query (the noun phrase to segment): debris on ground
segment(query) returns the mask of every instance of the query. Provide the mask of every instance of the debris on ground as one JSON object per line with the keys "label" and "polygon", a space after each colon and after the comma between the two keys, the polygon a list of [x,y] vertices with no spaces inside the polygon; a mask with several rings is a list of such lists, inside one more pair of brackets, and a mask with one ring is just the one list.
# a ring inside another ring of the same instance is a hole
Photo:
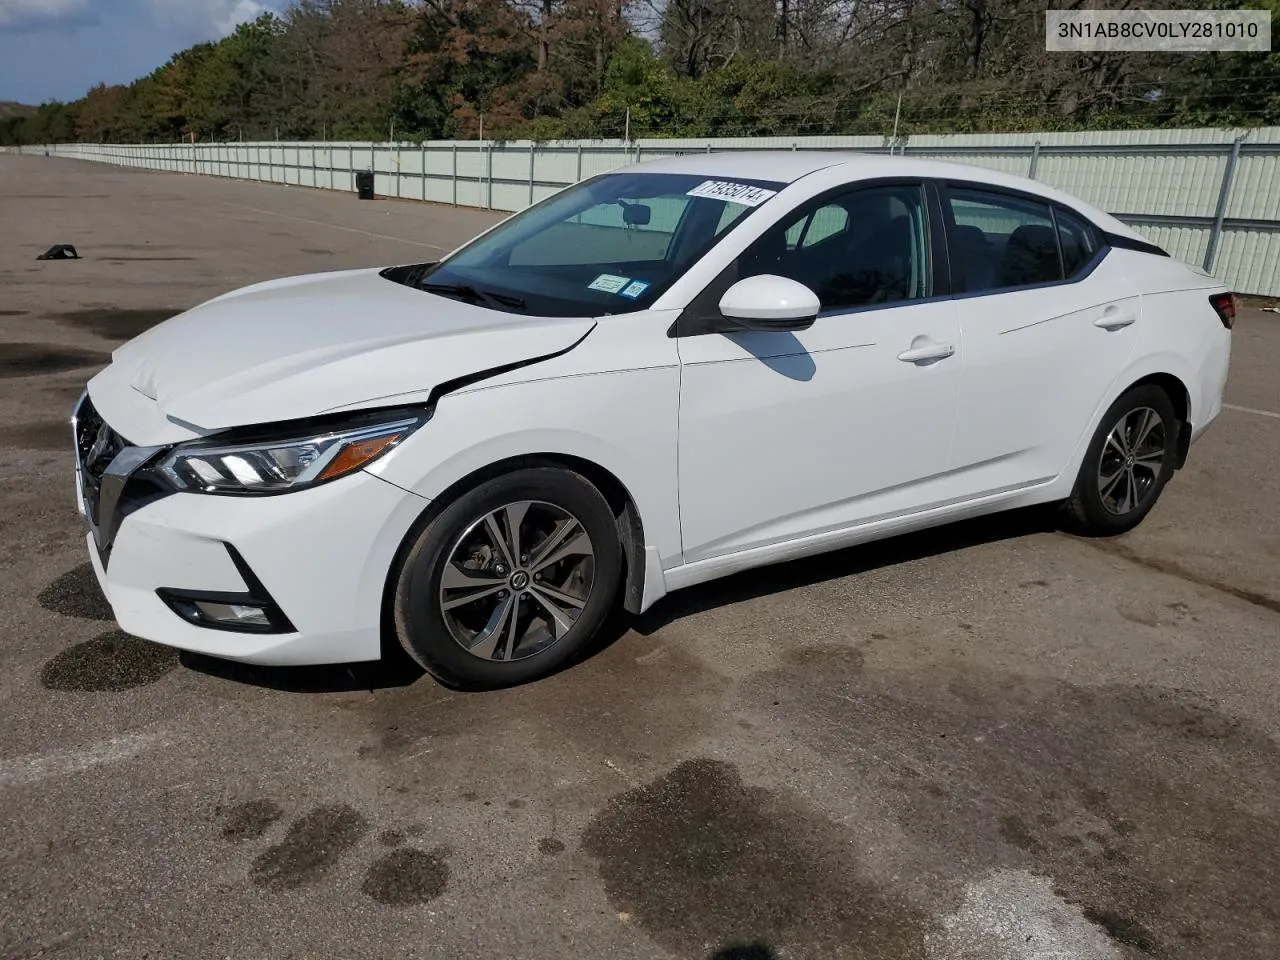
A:
{"label": "debris on ground", "polygon": [[57,244],[35,259],[39,260],[80,259],[75,247],[70,244]]}

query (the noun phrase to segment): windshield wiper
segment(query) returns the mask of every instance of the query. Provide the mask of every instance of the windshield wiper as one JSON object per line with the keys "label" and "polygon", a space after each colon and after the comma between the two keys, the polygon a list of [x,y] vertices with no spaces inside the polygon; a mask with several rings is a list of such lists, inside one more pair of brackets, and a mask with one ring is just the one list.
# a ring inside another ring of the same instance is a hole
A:
{"label": "windshield wiper", "polygon": [[456,284],[426,283],[419,287],[428,292],[468,299],[477,302],[490,301],[504,307],[523,310],[526,306],[525,301],[518,297],[481,290],[466,284]]}

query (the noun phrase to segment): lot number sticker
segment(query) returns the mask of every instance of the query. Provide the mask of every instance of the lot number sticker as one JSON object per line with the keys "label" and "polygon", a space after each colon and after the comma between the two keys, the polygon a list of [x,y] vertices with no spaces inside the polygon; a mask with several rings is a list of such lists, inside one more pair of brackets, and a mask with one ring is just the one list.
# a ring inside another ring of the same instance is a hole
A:
{"label": "lot number sticker", "polygon": [[721,200],[751,207],[758,206],[778,192],[743,183],[729,181],[707,180],[687,192],[687,196]]}

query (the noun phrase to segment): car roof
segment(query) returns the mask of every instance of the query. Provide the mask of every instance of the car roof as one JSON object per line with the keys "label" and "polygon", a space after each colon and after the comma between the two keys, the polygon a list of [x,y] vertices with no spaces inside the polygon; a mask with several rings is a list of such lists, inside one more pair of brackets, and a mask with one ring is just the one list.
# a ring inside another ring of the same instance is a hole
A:
{"label": "car roof", "polygon": [[1107,231],[1138,239],[1142,236],[1109,214],[1072,195],[1060,191],[1041,182],[972,165],[904,156],[823,150],[795,151],[780,148],[776,150],[757,150],[711,153],[701,152],[644,161],[611,172],[681,173],[707,176],[793,183],[815,172],[839,168],[848,181],[887,177],[913,177],[970,181],[1032,193],[1074,209]]}
{"label": "car roof", "polygon": [[848,158],[848,154],[812,151],[803,152],[778,149],[711,153],[699,152],[644,161],[622,168],[627,172],[666,173],[678,173],[791,183],[811,173],[837,164]]}

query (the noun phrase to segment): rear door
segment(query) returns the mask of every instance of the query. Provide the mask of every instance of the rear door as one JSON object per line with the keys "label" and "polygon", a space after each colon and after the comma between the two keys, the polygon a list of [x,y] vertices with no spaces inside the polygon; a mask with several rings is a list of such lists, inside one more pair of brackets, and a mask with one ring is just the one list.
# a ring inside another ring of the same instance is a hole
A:
{"label": "rear door", "polygon": [[964,342],[965,358],[953,451],[953,469],[958,493],[973,497],[1052,480],[1064,469],[1098,406],[1110,393],[1133,350],[1141,307],[1113,258],[1108,259],[1097,230],[1076,214],[1042,199],[977,185],[950,183],[941,191],[958,317]]}

